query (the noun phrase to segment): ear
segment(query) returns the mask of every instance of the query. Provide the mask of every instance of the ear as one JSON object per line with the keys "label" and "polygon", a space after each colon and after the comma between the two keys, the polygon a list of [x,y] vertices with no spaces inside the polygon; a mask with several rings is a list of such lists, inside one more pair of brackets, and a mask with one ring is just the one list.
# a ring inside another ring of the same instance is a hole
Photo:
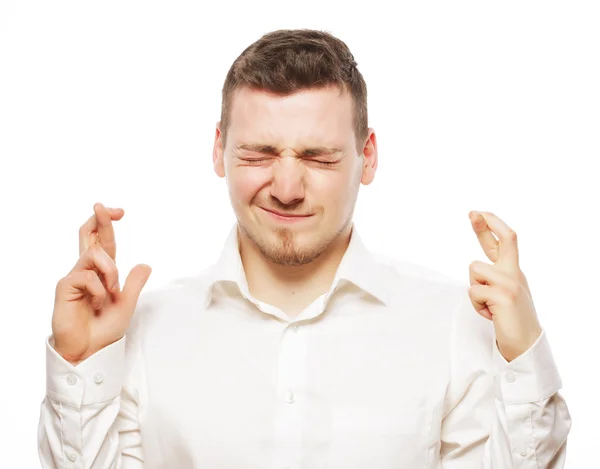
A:
{"label": "ear", "polygon": [[220,124],[220,120],[216,124],[216,128],[214,145],[213,150],[213,162],[215,173],[221,178],[225,177],[224,156],[224,142],[223,142]]}
{"label": "ear", "polygon": [[378,156],[376,136],[373,128],[368,128],[368,136],[363,151],[363,163],[361,179],[361,183],[364,185],[370,184],[374,179],[378,164]]}

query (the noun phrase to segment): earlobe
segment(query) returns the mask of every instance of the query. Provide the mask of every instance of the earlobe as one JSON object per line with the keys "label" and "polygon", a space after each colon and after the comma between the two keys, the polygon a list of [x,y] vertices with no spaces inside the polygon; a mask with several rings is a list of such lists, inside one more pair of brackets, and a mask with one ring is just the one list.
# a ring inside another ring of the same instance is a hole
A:
{"label": "earlobe", "polygon": [[361,182],[363,185],[367,185],[371,183],[374,179],[375,172],[373,168],[367,164],[363,167],[361,178]]}
{"label": "earlobe", "polygon": [[225,172],[224,163],[222,158],[219,158],[214,164],[214,168],[215,172],[219,177],[224,178],[225,176]]}

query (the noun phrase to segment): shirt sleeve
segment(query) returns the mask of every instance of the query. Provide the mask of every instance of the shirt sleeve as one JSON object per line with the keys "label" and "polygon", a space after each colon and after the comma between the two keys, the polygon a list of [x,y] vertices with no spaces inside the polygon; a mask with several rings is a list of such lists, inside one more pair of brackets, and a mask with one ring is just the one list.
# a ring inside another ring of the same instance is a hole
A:
{"label": "shirt sleeve", "polygon": [[492,322],[479,315],[472,306],[467,289],[463,289],[459,306],[456,311],[450,341],[450,380],[446,397],[444,417],[442,422],[440,455],[443,469],[564,469],[567,437],[571,427],[571,418],[565,401],[559,392],[562,384],[550,347],[545,330],[527,351],[509,363],[499,352]]}
{"label": "shirt sleeve", "polygon": [[143,384],[141,361],[141,348],[135,332],[128,331],[127,335],[118,341],[104,348],[75,366],[66,361],[54,349],[51,337],[46,343],[46,365],[47,383],[46,396],[42,403],[38,428],[38,447],[41,466],[45,469],[143,469],[142,443],[138,418],[140,400],[140,389]]}

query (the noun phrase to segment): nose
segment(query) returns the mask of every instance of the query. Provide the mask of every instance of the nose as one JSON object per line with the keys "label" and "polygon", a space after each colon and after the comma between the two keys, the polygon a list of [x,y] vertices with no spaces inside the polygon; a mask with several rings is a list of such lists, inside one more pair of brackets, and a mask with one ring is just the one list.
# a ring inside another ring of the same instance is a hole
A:
{"label": "nose", "polygon": [[299,202],[304,199],[304,168],[297,158],[291,157],[280,157],[278,161],[272,166],[272,182],[270,188],[270,194],[279,200],[282,204],[291,205]]}

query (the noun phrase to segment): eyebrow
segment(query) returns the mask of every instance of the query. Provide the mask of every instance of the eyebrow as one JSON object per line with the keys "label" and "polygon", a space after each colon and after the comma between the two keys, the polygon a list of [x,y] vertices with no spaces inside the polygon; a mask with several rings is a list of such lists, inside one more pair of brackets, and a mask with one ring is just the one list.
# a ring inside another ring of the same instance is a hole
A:
{"label": "eyebrow", "polygon": [[[324,154],[328,154],[342,152],[343,150],[338,148],[332,147],[318,146],[320,147],[306,148],[302,151],[302,155],[311,156],[318,156]],[[272,145],[258,144],[241,144],[236,147],[238,149],[254,151],[264,153],[278,153],[278,149]]]}

